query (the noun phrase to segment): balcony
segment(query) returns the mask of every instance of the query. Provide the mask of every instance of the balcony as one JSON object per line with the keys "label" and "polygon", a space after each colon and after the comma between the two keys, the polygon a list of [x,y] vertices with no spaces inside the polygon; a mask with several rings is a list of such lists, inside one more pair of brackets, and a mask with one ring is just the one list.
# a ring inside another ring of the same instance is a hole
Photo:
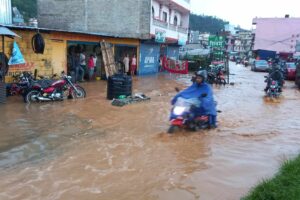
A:
{"label": "balcony", "polygon": [[153,19],[153,25],[161,28],[167,29],[172,31],[181,33],[186,34],[187,34],[188,31],[187,28],[182,27],[180,26],[176,26],[172,24],[170,24],[161,20],[154,18]]}
{"label": "balcony", "polygon": [[178,32],[186,34],[188,32],[187,28],[182,27],[178,26],[180,27],[177,27],[177,30]]}
{"label": "balcony", "polygon": [[168,29],[168,23],[164,21],[154,18],[153,19],[153,25],[158,26],[162,28]]}
{"label": "balcony", "polygon": [[165,5],[171,8],[172,9],[174,9],[179,11],[183,13],[189,13],[190,11],[190,0],[154,0],[163,5]]}

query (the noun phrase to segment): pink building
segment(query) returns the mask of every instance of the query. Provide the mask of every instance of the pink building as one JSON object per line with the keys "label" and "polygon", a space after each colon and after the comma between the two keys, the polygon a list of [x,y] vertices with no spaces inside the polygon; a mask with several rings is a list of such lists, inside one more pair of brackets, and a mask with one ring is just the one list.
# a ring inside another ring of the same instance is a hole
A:
{"label": "pink building", "polygon": [[277,53],[281,52],[288,53],[296,53],[296,47],[297,41],[300,42],[300,18],[291,18],[288,17],[284,18],[253,18],[253,24],[256,25],[256,30],[254,30],[255,35],[254,46],[253,50],[258,50],[260,49],[265,50],[276,51]]}

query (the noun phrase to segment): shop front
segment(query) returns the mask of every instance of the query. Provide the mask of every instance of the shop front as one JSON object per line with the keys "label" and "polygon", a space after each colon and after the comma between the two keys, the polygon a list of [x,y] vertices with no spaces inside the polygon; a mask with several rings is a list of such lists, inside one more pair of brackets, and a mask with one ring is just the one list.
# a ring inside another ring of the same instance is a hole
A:
{"label": "shop front", "polygon": [[160,72],[160,62],[177,62],[179,59],[179,47],[180,47],[177,43],[177,41],[169,40],[163,40],[164,43],[159,42],[154,40],[141,41],[140,48],[140,68],[138,74],[140,75],[144,75],[155,74],[159,72]]}
{"label": "shop front", "polygon": [[[13,75],[15,75],[25,71],[32,72],[37,71],[38,75],[48,76],[50,77],[54,74],[60,74],[63,70],[71,74],[71,64],[70,59],[72,52],[83,49],[87,62],[90,55],[95,55],[98,59],[95,75],[100,77],[104,74],[104,70],[101,64],[101,50],[99,42],[104,40],[112,45],[115,53],[115,61],[121,60],[125,54],[134,55],[139,55],[139,39],[123,38],[117,38],[105,36],[68,32],[45,29],[38,29],[30,27],[24,27],[10,26],[9,28],[22,38],[11,39],[7,39],[4,44],[6,55],[9,59],[11,56],[12,48],[14,41],[18,44],[19,48],[25,59],[25,64],[15,65],[9,66],[9,70],[5,80],[8,82],[13,82]],[[33,51],[32,44],[32,37],[39,32],[42,36],[45,43],[45,48],[43,54],[37,54]],[[139,64],[139,57],[136,58]]]}

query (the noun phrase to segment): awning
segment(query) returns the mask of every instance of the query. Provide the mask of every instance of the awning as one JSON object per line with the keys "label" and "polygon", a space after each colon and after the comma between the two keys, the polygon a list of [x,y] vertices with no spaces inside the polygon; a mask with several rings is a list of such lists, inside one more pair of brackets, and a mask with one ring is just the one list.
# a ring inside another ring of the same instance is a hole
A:
{"label": "awning", "polygon": [[15,33],[11,31],[7,28],[5,27],[1,27],[0,25],[0,35],[10,37],[10,38],[19,37],[20,39],[20,36]]}

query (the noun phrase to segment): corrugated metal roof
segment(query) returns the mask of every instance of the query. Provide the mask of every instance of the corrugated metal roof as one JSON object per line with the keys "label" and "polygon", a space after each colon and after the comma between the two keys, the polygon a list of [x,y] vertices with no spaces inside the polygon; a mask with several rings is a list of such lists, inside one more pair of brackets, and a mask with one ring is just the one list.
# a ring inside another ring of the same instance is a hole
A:
{"label": "corrugated metal roof", "polygon": [[[108,33],[102,33],[96,32],[98,33],[92,32],[74,31],[70,31],[58,29],[40,28],[33,27],[29,26],[25,26],[7,25],[2,25],[2,26],[16,30],[26,30],[39,31],[44,32],[42,31],[49,32],[59,32],[68,33],[83,34],[97,36],[110,37],[119,38],[123,38],[138,39],[134,37],[129,37],[121,34],[119,35],[112,34]],[[1,27],[1,23],[0,25]]]}
{"label": "corrugated metal roof", "polygon": [[21,37],[19,36],[18,35],[7,28],[5,27],[1,27],[0,25],[0,35],[3,35],[9,37]]}

